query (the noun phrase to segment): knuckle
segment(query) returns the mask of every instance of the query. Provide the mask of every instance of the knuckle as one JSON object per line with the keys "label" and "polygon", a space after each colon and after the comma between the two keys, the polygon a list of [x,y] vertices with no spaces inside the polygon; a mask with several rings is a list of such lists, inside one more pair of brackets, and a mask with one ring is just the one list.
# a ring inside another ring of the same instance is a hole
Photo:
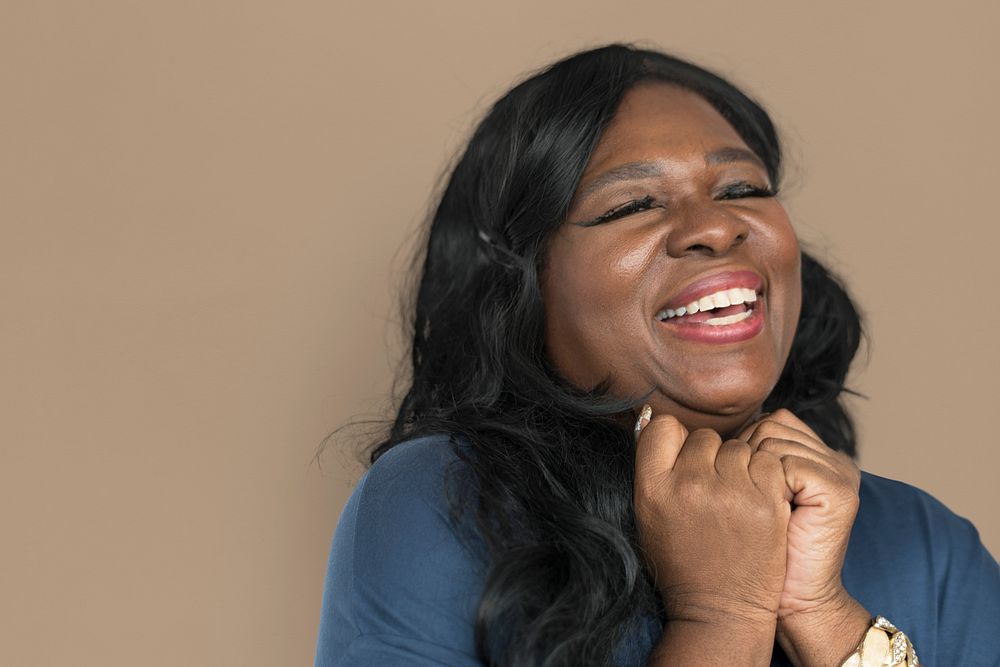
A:
{"label": "knuckle", "polygon": [[773,421],[763,421],[759,426],[757,430],[758,436],[772,433],[776,432],[780,425]]}
{"label": "knuckle", "polygon": [[779,408],[771,413],[771,417],[773,417],[780,421],[789,420],[795,420],[797,419],[794,414],[789,409],[785,408]]}
{"label": "knuckle", "polygon": [[724,441],[720,448],[720,454],[724,454],[728,456],[732,456],[741,457],[746,456],[752,453],[752,448],[747,442],[735,439]]}
{"label": "knuckle", "polygon": [[781,439],[774,437],[765,437],[758,443],[758,451],[765,453],[772,453],[779,448],[782,443]]}
{"label": "knuckle", "polygon": [[769,465],[778,462],[778,457],[770,451],[759,446],[754,452],[752,457],[753,461],[760,465]]}
{"label": "knuckle", "polygon": [[696,438],[703,441],[710,442],[721,442],[721,436],[715,431],[709,428],[699,428],[691,432],[689,438]]}
{"label": "knuckle", "polygon": [[782,432],[783,426],[777,422],[767,421],[760,424],[754,433],[753,438],[758,444],[763,440],[776,436]]}
{"label": "knuckle", "polygon": [[768,473],[783,472],[783,465],[780,457],[772,452],[766,450],[758,449],[751,455],[751,463],[757,469],[766,474]]}

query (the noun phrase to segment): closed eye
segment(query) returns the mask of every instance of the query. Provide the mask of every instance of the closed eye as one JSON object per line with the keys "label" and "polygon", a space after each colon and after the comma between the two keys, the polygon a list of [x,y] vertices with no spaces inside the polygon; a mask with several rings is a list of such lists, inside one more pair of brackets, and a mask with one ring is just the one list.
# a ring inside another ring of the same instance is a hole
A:
{"label": "closed eye", "polygon": [[768,186],[759,186],[744,182],[740,182],[725,186],[717,196],[718,200],[727,200],[758,197],[759,198],[774,197],[776,193],[773,189]]}
{"label": "closed eye", "polygon": [[612,221],[636,213],[656,208],[662,208],[666,205],[658,201],[651,195],[637,200],[633,200],[620,205],[589,221],[574,223],[579,226],[588,227]]}

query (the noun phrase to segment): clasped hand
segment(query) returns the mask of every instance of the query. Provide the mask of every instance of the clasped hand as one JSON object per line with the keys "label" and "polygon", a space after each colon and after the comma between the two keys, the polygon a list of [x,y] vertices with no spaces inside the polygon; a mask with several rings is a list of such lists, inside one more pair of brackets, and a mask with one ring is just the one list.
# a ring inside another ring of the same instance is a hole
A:
{"label": "clasped hand", "polygon": [[666,415],[655,416],[640,432],[637,443],[634,504],[641,545],[649,567],[664,602],[668,618],[708,623],[716,627],[776,627],[780,640],[783,624],[788,624],[861,609],[842,587],[841,574],[848,542],[859,504],[860,471],[851,458],[826,446],[815,432],[788,410],[781,409],[748,426],[737,438],[723,441],[717,432],[703,428],[690,433],[677,419]]}

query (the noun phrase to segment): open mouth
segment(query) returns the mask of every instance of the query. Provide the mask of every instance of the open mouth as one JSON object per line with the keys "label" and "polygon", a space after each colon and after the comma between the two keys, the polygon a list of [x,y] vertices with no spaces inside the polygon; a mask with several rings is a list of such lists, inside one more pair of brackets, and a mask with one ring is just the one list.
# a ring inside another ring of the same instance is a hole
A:
{"label": "open mouth", "polygon": [[656,314],[658,321],[676,324],[701,324],[711,326],[725,326],[735,324],[751,317],[754,312],[754,304],[759,297],[753,289],[737,287],[722,290],[702,297],[684,306],[674,309],[665,309]]}

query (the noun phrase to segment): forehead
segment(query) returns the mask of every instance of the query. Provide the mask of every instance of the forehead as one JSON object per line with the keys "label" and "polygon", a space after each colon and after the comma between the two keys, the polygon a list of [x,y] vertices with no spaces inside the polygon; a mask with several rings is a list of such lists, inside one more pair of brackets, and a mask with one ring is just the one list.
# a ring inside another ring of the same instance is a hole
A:
{"label": "forehead", "polygon": [[709,102],[696,93],[675,85],[658,82],[649,82],[636,85],[624,95],[615,115],[603,133],[585,170],[583,181],[592,174],[625,162],[656,159],[664,160],[692,158],[725,147],[746,148],[746,144],[735,130]]}

